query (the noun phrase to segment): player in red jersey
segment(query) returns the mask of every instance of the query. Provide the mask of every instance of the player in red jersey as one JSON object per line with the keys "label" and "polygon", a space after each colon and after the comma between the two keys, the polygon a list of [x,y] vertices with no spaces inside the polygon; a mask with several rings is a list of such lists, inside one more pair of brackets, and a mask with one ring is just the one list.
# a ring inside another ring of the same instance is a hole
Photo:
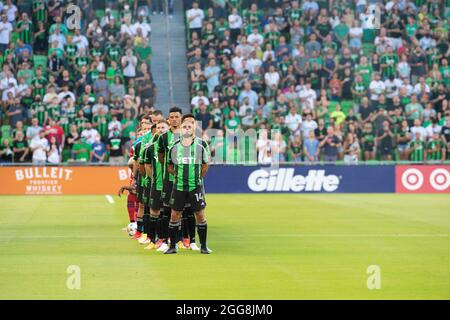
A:
{"label": "player in red jersey", "polygon": [[[129,192],[127,199],[127,207],[129,218],[129,222],[132,223],[136,222],[137,213],[139,209],[139,205],[134,184],[135,182],[133,172],[133,163],[134,147],[132,146],[130,150],[129,156],[130,160],[128,161],[128,165],[131,170],[129,186],[123,186],[120,188],[118,193],[119,197],[123,194],[125,190]],[[126,227],[121,230],[127,230]]]}

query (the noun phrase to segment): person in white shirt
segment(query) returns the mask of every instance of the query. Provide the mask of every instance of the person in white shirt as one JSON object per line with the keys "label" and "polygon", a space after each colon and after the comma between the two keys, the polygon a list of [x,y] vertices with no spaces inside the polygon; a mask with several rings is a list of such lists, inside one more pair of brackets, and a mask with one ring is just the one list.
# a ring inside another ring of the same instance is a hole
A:
{"label": "person in white shirt", "polygon": [[273,96],[277,89],[280,81],[280,76],[278,72],[276,72],[274,65],[270,65],[268,72],[266,72],[264,76],[266,87],[266,91],[265,95],[268,96]]}
{"label": "person in white shirt", "polygon": [[302,136],[303,140],[306,140],[308,138],[311,131],[314,132],[314,131],[318,126],[317,122],[316,121],[312,119],[312,115],[313,114],[309,113],[306,115],[306,119],[303,121],[302,126]]}
{"label": "person in white shirt", "polygon": [[17,11],[18,13],[18,8],[14,5],[12,0],[7,0],[6,4],[3,7],[3,12],[6,13],[8,21],[12,24],[14,24],[16,19]]}
{"label": "person in white shirt", "polygon": [[123,75],[126,77],[135,77],[136,75],[136,71],[137,61],[138,63],[137,57],[133,55],[131,49],[127,49],[126,54],[126,55],[121,58],[121,62],[123,69]]}
{"label": "person in white shirt", "polygon": [[398,63],[396,68],[400,78],[410,78],[411,68],[408,62],[408,58],[407,55],[403,54],[399,63]]}
{"label": "person in white shirt", "polygon": [[108,138],[112,138],[114,134],[114,131],[122,132],[122,126],[120,121],[118,121],[117,116],[112,116],[112,120],[108,123]]}
{"label": "person in white shirt", "polygon": [[264,43],[264,38],[258,31],[258,27],[254,27],[252,33],[247,37],[247,41],[250,45],[255,46],[262,47],[262,46]]}
{"label": "person in white shirt", "polygon": [[399,90],[399,89],[402,85],[403,84],[401,80],[396,78],[393,76],[384,81],[386,92],[386,97],[390,99],[391,99],[395,96],[398,96]]}
{"label": "person in white shirt", "polygon": [[307,108],[314,108],[314,104],[317,98],[317,94],[311,87],[311,83],[307,82],[305,85],[299,88],[299,97],[301,101],[302,110],[306,109]]}
{"label": "person in white shirt", "polygon": [[47,140],[45,137],[45,131],[41,130],[37,136],[36,136],[31,140],[30,147],[32,154],[32,160],[33,164],[45,164],[45,163],[47,159],[47,151],[49,151],[49,145]]}
{"label": "person in white shirt", "polygon": [[200,35],[203,22],[204,18],[204,14],[203,10],[199,9],[197,1],[192,4],[192,8],[186,11],[186,15],[189,26],[190,32],[197,32],[198,35]]}
{"label": "person in white shirt", "polygon": [[55,28],[54,33],[50,36],[48,41],[49,43],[50,44],[57,43],[57,47],[62,50],[64,50],[64,45],[66,44],[66,40],[64,35],[60,32],[60,28],[58,26],[56,27]]}
{"label": "person in white shirt", "polygon": [[258,154],[258,163],[261,164],[269,164],[272,162],[271,153],[271,144],[269,139],[268,141],[268,133],[267,129],[261,129],[258,131],[259,135],[256,146]]}
{"label": "person in white shirt", "polygon": [[97,130],[93,128],[92,129],[92,124],[89,122],[88,122],[84,125],[86,126],[84,130],[81,133],[81,137],[86,139],[86,142],[90,144],[91,146],[96,140],[96,136],[99,134]]}
{"label": "person in white shirt", "polygon": [[207,106],[211,105],[209,100],[208,97],[204,96],[204,92],[200,90],[196,93],[198,94],[192,98],[191,101],[191,106],[194,108],[198,108],[200,100],[203,100],[204,104]]}
{"label": "person in white shirt", "polygon": [[144,20],[144,16],[143,15],[139,15],[138,20],[131,28],[132,33],[135,35],[137,34],[137,29],[139,29],[140,28],[142,32],[142,36],[145,38],[147,38],[150,36],[151,32],[151,26]]}
{"label": "person in white shirt", "polygon": [[72,40],[72,41],[76,46],[77,44],[78,52],[82,53],[80,52],[82,51],[87,52],[89,48],[89,43],[86,37],[86,36],[83,35],[79,29],[75,29],[75,34]]}
{"label": "person in white shirt", "polygon": [[285,123],[290,130],[292,134],[292,135],[296,135],[300,133],[300,130],[302,126],[302,118],[300,114],[298,114],[295,106],[292,106],[288,115],[286,115],[285,119]]}
{"label": "person in white shirt", "polygon": [[414,122],[414,126],[410,128],[410,130],[413,142],[416,138],[415,137],[416,133],[420,133],[420,138],[422,141],[426,141],[428,135],[427,131],[422,125],[421,120],[417,119],[415,119]]}
{"label": "person in white shirt", "polygon": [[383,81],[381,81],[381,77],[379,73],[377,72],[373,74],[373,79],[371,82],[369,86],[370,94],[370,99],[373,101],[378,101],[378,99],[380,94],[384,93],[385,89],[386,89],[385,85]]}
{"label": "person in white shirt", "polygon": [[134,35],[133,32],[133,27],[130,22],[130,20],[129,18],[125,18],[124,23],[122,24],[120,29],[121,41],[125,39],[126,36],[131,37]]}
{"label": "person in white shirt", "polygon": [[425,79],[425,77],[421,77],[420,76],[419,81],[414,87],[414,93],[418,95],[425,93],[429,94],[430,92],[430,87],[426,84]]}
{"label": "person in white shirt", "polygon": [[247,60],[247,67],[250,72],[251,73],[255,73],[261,67],[262,63],[262,61],[258,58],[257,53],[256,51],[253,51],[251,55],[250,59]]}
{"label": "person in white shirt", "polygon": [[228,20],[230,29],[230,34],[231,42],[235,42],[237,38],[241,31],[241,29],[243,25],[243,21],[242,17],[238,14],[238,10],[236,8],[232,8],[232,13],[228,16]]}
{"label": "person in white shirt", "polygon": [[239,116],[242,117],[246,116],[249,110],[252,115],[254,112],[255,107],[249,103],[251,102],[250,101],[248,97],[245,97],[242,104],[241,105],[239,109]]}
{"label": "person in white shirt", "polygon": [[10,42],[11,38],[11,34],[13,30],[12,23],[8,22],[6,14],[2,14],[2,19],[0,23],[0,52],[4,52],[7,48]]}

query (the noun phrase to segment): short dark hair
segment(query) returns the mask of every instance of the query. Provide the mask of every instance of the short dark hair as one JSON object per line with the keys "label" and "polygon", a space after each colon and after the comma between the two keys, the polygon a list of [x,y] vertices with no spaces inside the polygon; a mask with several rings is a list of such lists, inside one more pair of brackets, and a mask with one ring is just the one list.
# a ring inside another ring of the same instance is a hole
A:
{"label": "short dark hair", "polygon": [[174,106],[169,109],[169,114],[172,113],[180,113],[181,116],[182,112],[181,108],[177,107],[178,106]]}
{"label": "short dark hair", "polygon": [[153,111],[152,115],[158,116],[159,115],[163,115],[163,112],[160,110],[157,110]]}
{"label": "short dark hair", "polygon": [[182,116],[181,123],[183,123],[186,119],[191,118],[195,120],[195,118],[193,114],[186,114]]}

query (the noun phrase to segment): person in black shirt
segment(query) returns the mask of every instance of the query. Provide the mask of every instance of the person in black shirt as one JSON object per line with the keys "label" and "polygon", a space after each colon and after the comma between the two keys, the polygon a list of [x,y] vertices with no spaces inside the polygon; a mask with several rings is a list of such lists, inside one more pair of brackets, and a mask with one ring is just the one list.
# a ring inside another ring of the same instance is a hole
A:
{"label": "person in black shirt", "polygon": [[378,152],[382,160],[388,160],[388,161],[392,160],[392,156],[394,145],[394,135],[390,129],[390,126],[388,121],[384,121],[383,124],[382,130],[379,131],[376,140],[378,148]]}
{"label": "person in black shirt", "polygon": [[22,131],[18,131],[16,135],[16,138],[13,143],[14,161],[15,163],[22,162],[26,162],[28,154],[29,154],[29,150],[27,141],[24,139],[24,135]]}

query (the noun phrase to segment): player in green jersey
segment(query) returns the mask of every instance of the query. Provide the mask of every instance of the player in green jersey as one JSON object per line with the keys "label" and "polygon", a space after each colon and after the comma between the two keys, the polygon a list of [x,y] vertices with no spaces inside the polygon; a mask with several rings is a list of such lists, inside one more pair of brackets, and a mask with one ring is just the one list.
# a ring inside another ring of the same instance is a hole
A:
{"label": "player in green jersey", "polygon": [[159,246],[158,250],[163,252],[167,250],[168,230],[171,211],[169,202],[173,184],[173,175],[169,174],[167,167],[169,149],[179,137],[180,126],[181,122],[181,116],[182,112],[180,108],[176,107],[172,107],[169,111],[168,119],[168,123],[170,127],[168,131],[161,135],[158,140],[158,161],[162,164],[163,176],[163,186],[161,195],[163,203],[163,210],[161,220],[161,226],[162,238],[164,239],[164,243]]}
{"label": "player in green jersey", "polygon": [[428,142],[426,148],[427,156],[427,160],[433,161],[437,161],[446,160],[446,150],[444,142],[443,142],[438,133],[434,132],[436,133],[433,133],[432,139]]}
{"label": "player in green jersey", "polygon": [[[140,131],[142,135],[136,142],[134,146],[134,152],[133,161],[134,159],[133,172],[136,183],[136,195],[139,203],[139,207],[136,220],[137,224],[137,231],[133,238],[137,240],[144,236],[144,224],[143,220],[145,207],[143,201],[143,187],[146,183],[145,176],[144,178],[140,169],[139,162],[140,151],[142,146],[142,137],[149,131],[151,127],[151,123],[150,116],[144,116],[140,122]],[[145,237],[146,240],[146,234]]]}
{"label": "player in green jersey", "polygon": [[177,231],[181,223],[181,219],[182,213],[187,203],[190,203],[191,207],[195,214],[197,223],[197,230],[199,235],[202,255],[211,253],[207,246],[207,224],[204,210],[206,206],[205,194],[203,184],[203,179],[207,172],[210,155],[209,148],[206,142],[195,136],[195,128],[196,124],[194,116],[190,114],[182,116],[181,127],[181,137],[169,148],[168,157],[168,172],[174,175],[173,187],[170,202],[172,211],[169,226],[170,247],[164,254],[172,254],[177,253],[176,241],[177,237]]}
{"label": "player in green jersey", "polygon": [[[161,195],[163,184],[163,174],[162,165],[158,159],[158,141],[159,137],[169,130],[169,123],[165,120],[160,120],[156,125],[156,131],[152,143],[146,148],[144,157],[145,169],[148,176],[151,177],[151,183],[149,200],[150,214],[149,225],[148,229],[149,233],[148,235],[150,242],[148,246],[145,249],[149,250],[159,248],[163,243],[163,238],[161,232],[161,224],[159,223],[160,217],[160,211],[163,204]],[[156,242],[156,238],[158,235],[158,242]]]}

